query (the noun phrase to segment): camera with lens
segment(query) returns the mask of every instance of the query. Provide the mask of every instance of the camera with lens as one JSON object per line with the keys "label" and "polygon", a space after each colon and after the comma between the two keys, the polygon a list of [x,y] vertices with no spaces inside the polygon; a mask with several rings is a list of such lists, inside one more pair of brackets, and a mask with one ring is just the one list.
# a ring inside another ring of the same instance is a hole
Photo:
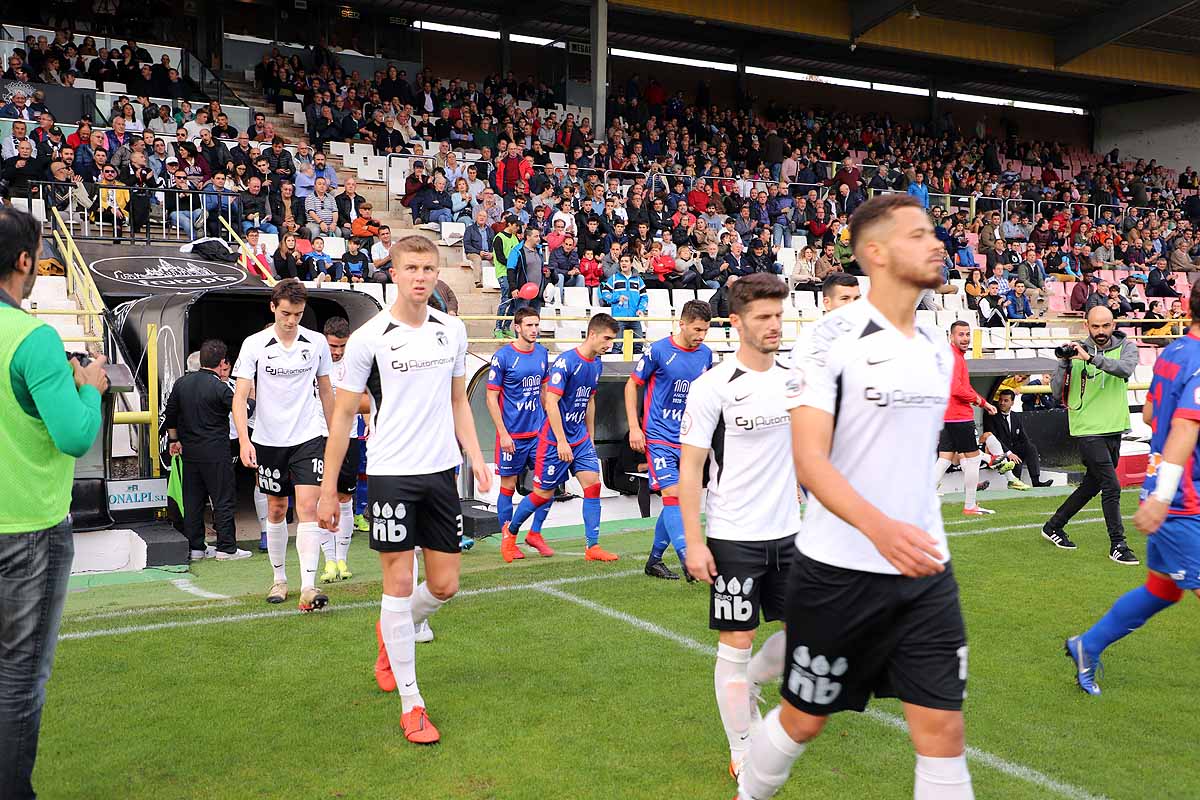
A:
{"label": "camera with lens", "polygon": [[66,357],[68,361],[74,359],[79,363],[80,367],[86,367],[90,364],[92,359],[90,354],[86,352],[67,352]]}
{"label": "camera with lens", "polygon": [[1055,356],[1060,359],[1069,359],[1076,355],[1076,346],[1073,342],[1067,344],[1059,345],[1054,350]]}

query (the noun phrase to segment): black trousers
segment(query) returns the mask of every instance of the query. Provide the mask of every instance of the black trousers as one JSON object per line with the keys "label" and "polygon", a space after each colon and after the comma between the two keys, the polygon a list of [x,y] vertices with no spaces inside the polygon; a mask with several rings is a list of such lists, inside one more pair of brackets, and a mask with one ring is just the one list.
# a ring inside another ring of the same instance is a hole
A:
{"label": "black trousers", "polygon": [[237,550],[234,517],[236,490],[234,467],[230,460],[214,462],[190,461],[185,458],[183,468],[184,533],[192,550],[205,550],[204,514],[206,501],[211,499],[217,540],[217,550],[231,554]]}
{"label": "black trousers", "polygon": [[1120,486],[1116,471],[1120,447],[1121,433],[1111,434],[1077,437],[1079,452],[1087,471],[1083,481],[1050,518],[1048,525],[1055,528],[1063,528],[1095,495],[1100,494],[1103,513],[1111,543],[1126,541],[1120,507]]}
{"label": "black trousers", "polygon": [[1014,468],[1013,475],[1019,479],[1024,468],[1028,467],[1030,479],[1033,484],[1040,482],[1040,454],[1031,442],[1028,447],[1021,445],[1014,446],[1012,452],[1020,458],[1022,462]]}

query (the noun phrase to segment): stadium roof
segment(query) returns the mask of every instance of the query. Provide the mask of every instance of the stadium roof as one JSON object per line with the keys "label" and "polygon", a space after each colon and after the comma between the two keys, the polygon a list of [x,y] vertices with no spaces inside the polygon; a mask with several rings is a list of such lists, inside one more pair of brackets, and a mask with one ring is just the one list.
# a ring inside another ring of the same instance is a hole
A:
{"label": "stadium roof", "polygon": [[[694,17],[684,26],[675,14],[610,5],[609,46],[733,64],[742,56],[751,65],[908,86],[928,86],[934,77],[939,90],[1009,97],[1020,100],[1091,108],[1163,96],[1174,92],[1169,83],[1136,82],[1033,67],[1006,67],[984,61],[878,46],[863,40],[852,52],[847,42],[811,37],[777,28],[771,31]],[[589,41],[589,8],[582,0],[542,0],[525,10],[501,13],[490,0],[461,0],[452,6],[423,0],[365,0],[371,5],[409,18],[497,30],[504,26],[512,32],[560,40]],[[1005,6],[986,5],[992,13],[974,12],[974,20],[999,18],[997,24],[1024,25],[1008,15],[1008,5],[1031,9],[1027,15],[1037,16],[1038,0],[1004,0]],[[1069,0],[1038,18],[1048,27],[1081,7],[1112,8],[1111,0]],[[917,0],[917,7],[933,6],[985,8],[985,0]],[[672,2],[668,0],[626,0],[630,2]],[[955,11],[959,17],[972,17],[971,12]],[[911,18],[911,0],[903,16]],[[1194,44],[1200,53],[1200,37]]]}

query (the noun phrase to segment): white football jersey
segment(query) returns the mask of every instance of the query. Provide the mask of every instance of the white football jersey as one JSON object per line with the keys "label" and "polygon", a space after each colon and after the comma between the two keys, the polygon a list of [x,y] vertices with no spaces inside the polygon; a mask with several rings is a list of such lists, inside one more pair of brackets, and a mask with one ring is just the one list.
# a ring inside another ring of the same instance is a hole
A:
{"label": "white football jersey", "polygon": [[332,360],[325,336],[301,326],[291,347],[286,349],[277,338],[275,326],[246,337],[232,372],[234,378],[252,380],[255,385],[255,422],[252,442],[256,444],[279,447],[294,446],[327,434],[326,420],[316,387],[316,378],[330,375]]}
{"label": "white football jersey", "polygon": [[[333,362],[331,376],[331,380],[336,398],[337,387],[343,382],[346,371],[346,361],[343,352],[343,359]],[[348,439],[357,439],[360,426],[361,415],[356,415],[351,425]]]}
{"label": "white football jersey", "polygon": [[[934,536],[945,563],[949,557],[932,465],[949,393],[953,363],[943,332],[919,325],[911,339],[895,329],[866,298],[830,313],[815,326],[806,353],[795,353],[786,407],[814,407],[834,415],[834,429],[829,460],[861,496],[887,516],[914,525]],[[874,573],[899,574],[866,536],[823,507],[819,499],[811,497],[796,544],[803,555],[836,567]]]}
{"label": "white football jersey", "polygon": [[386,309],[351,334],[342,362],[346,367],[338,386],[353,392],[370,391],[373,419],[367,445],[367,471],[368,475],[397,476],[436,474],[463,463],[455,433],[451,398],[452,379],[464,376],[467,339],[465,325],[457,318],[430,307],[425,323],[414,328],[396,320]]}
{"label": "white football jersey", "polygon": [[738,541],[762,541],[776,539],[796,533],[801,528],[796,477],[792,458],[790,416],[784,402],[788,371],[777,365],[762,373],[743,366],[735,354],[692,381],[680,430],[680,443],[710,450],[708,489],[706,507],[706,535],[711,538]]}

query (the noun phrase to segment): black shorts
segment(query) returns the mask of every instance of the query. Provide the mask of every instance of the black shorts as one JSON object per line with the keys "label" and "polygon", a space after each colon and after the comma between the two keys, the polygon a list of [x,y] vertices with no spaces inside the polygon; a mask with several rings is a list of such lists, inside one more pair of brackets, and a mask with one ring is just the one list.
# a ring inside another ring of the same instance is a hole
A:
{"label": "black shorts", "polygon": [[783,698],[804,713],[821,716],[844,710],[864,711],[871,695],[896,698],[919,706],[944,710],[961,710],[966,687],[967,645],[956,580],[950,564],[938,575],[917,579],[838,568],[798,554],[792,566],[788,586],[786,628],[788,661],[781,691]]}
{"label": "black shorts", "polygon": [[295,486],[319,486],[323,476],[323,463],[326,438],[319,436],[297,445],[281,447],[254,444],[258,466],[257,485],[264,494],[285,497],[291,495]]}
{"label": "black shorts", "polygon": [[961,422],[946,422],[941,430],[938,447],[938,452],[967,453],[980,450],[974,422],[963,421]]}
{"label": "black shorts", "polygon": [[756,629],[760,623],[760,613],[763,621],[779,620],[784,617],[787,582],[790,566],[795,556],[794,534],[775,540],[744,542],[709,538],[707,543],[719,572],[710,590],[710,629],[720,631],[747,631]]}
{"label": "black shorts", "polygon": [[362,442],[357,438],[350,438],[346,453],[338,473],[337,491],[342,494],[354,494],[357,488]]}
{"label": "black shorts", "polygon": [[370,521],[370,548],[382,552],[404,552],[418,546],[439,552],[459,553],[462,519],[455,469],[450,469],[439,473],[408,476],[368,476],[368,517]]}

